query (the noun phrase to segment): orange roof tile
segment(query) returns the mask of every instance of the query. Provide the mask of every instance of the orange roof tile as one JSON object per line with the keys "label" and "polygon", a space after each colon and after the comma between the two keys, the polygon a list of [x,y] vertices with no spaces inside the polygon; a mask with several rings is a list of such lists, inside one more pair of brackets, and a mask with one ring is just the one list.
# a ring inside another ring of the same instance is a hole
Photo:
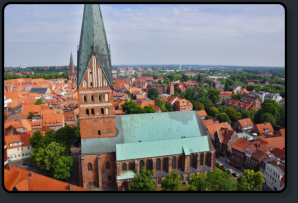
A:
{"label": "orange roof tile", "polygon": [[282,136],[285,140],[285,129],[280,129],[276,134],[278,136]]}
{"label": "orange roof tile", "polygon": [[21,172],[19,171],[15,171],[17,172],[10,171],[6,169],[4,169],[4,184],[5,188],[9,191],[13,191],[12,190],[18,182],[21,177]]}
{"label": "orange roof tile", "polygon": [[[60,181],[44,176],[35,173],[34,172],[32,177],[29,176],[29,171],[16,167],[12,167],[11,171],[14,172],[21,172],[21,176],[18,183],[17,182],[16,188],[20,189],[22,191],[27,191],[27,189],[26,185],[28,185],[28,191],[68,191],[68,183],[67,183]],[[89,190],[73,185],[71,185],[71,190],[69,191],[89,191]],[[27,182],[28,180],[28,184],[24,184],[23,181]],[[23,185],[18,185],[21,183]]]}
{"label": "orange roof tile", "polygon": [[261,134],[265,133],[264,127],[265,128],[268,128],[268,131],[265,132],[272,132],[274,131],[274,130],[271,124],[272,123],[266,123],[266,125],[263,123],[259,124],[256,124],[255,126],[258,130],[260,134]]}
{"label": "orange roof tile", "polygon": [[242,138],[239,138],[234,144],[232,147],[234,149],[238,151],[245,152],[245,149],[254,144],[253,143],[253,142],[246,140]]}
{"label": "orange roof tile", "polygon": [[154,100],[150,100],[148,101],[139,101],[135,102],[141,107],[143,108],[146,106],[152,105],[150,106],[155,105],[155,101]]}
{"label": "orange roof tile", "polygon": [[242,119],[238,120],[238,121],[240,124],[242,128],[250,126],[253,126],[254,125],[251,119],[249,118],[246,118]]}
{"label": "orange roof tile", "polygon": [[274,148],[278,148],[282,150],[285,149],[285,142],[283,138],[284,137],[270,137],[272,138],[267,138],[261,139],[268,142],[268,145],[270,145],[274,147]]}
{"label": "orange roof tile", "polygon": [[278,148],[274,148],[274,149],[270,151],[271,153],[278,157],[282,160],[286,159],[285,158],[285,151],[282,150]]}
{"label": "orange roof tile", "polygon": [[205,110],[201,110],[196,112],[198,113],[200,117],[207,116],[207,114]]}
{"label": "orange roof tile", "polygon": [[117,115],[121,115],[126,113],[122,110],[115,110],[115,114]]}

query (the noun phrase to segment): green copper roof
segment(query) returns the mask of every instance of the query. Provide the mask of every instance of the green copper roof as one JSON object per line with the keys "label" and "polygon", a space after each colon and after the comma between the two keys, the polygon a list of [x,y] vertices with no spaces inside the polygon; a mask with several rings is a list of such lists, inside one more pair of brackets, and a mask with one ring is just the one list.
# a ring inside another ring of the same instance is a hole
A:
{"label": "green copper roof", "polygon": [[196,153],[200,152],[209,151],[209,145],[208,141],[209,137],[207,136],[200,137],[186,138],[167,140],[158,141],[144,142],[132,143],[116,144],[116,161],[136,159],[150,157],[155,157],[160,156],[180,154],[185,153],[185,155],[190,155],[190,153]]}
{"label": "green copper roof", "polygon": [[185,136],[186,138],[191,137],[200,137],[201,134],[196,115],[198,113],[195,111],[186,111],[184,112],[178,112],[156,113],[137,114],[129,115],[125,115],[116,117],[116,128],[118,128],[120,133],[122,133],[124,138],[124,143],[133,143],[141,141],[143,142],[164,140],[175,139],[179,139]]}
{"label": "green copper roof", "polygon": [[[202,121],[196,111],[188,111],[184,112],[150,113],[145,114],[123,115],[115,115],[116,129],[116,137],[81,139],[81,154],[97,154],[114,153],[116,149],[116,144],[131,143],[141,143],[177,139],[183,140],[187,138],[190,138],[200,137],[208,134]],[[85,132],[81,131],[82,135]],[[185,136],[186,138],[181,138]]]}
{"label": "green copper roof", "polygon": [[102,16],[99,4],[85,4],[84,11],[82,23],[80,41],[78,55],[78,65],[77,63],[78,70],[77,72],[78,76],[78,88],[81,83],[89,62],[92,54],[95,53],[96,56],[108,81],[109,85],[113,88],[111,68],[110,51],[108,45]]}

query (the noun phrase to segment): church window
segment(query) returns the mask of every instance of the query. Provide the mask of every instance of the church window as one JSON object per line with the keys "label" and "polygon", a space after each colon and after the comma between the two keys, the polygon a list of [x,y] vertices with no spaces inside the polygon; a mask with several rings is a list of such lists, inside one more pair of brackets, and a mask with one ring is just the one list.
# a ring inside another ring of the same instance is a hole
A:
{"label": "church window", "polygon": [[83,81],[83,89],[86,89],[87,87],[87,83],[84,79]]}
{"label": "church window", "polygon": [[94,115],[94,109],[91,109],[91,114]]}
{"label": "church window", "polygon": [[172,159],[172,169],[176,169],[176,158],[175,155]]}
{"label": "church window", "polygon": [[89,109],[86,109],[86,115],[89,116]]}
{"label": "church window", "polygon": [[104,87],[107,87],[107,80],[104,80]]}
{"label": "church window", "polygon": [[101,102],[102,101],[101,96],[99,93],[98,97],[98,101]]}
{"label": "church window", "polygon": [[142,168],[144,165],[144,161],[142,159],[139,164],[139,170],[142,170]]}
{"label": "church window", "polygon": [[129,170],[133,170],[133,162],[130,162],[129,165]]}
{"label": "church window", "polygon": [[146,162],[146,170],[150,170],[151,168],[150,163],[151,165],[151,161],[148,159]]}
{"label": "church window", "polygon": [[92,164],[90,163],[88,163],[88,171],[92,171]]}
{"label": "church window", "polygon": [[126,163],[123,163],[122,166],[122,171],[126,171],[126,165],[127,167]]}
{"label": "church window", "polygon": [[158,158],[156,162],[156,171],[160,171],[161,169],[161,160]]}
{"label": "church window", "polygon": [[101,87],[102,87],[102,72],[100,68],[98,70],[98,86]]}
{"label": "church window", "polygon": [[94,95],[91,95],[91,102],[94,102]]}
{"label": "church window", "polygon": [[101,135],[101,131],[99,129],[98,131],[98,135],[100,136]]}
{"label": "church window", "polygon": [[83,95],[83,102],[86,103],[87,101],[87,96],[85,95]]}
{"label": "church window", "polygon": [[108,94],[105,94],[105,101],[108,102],[109,101]]}
{"label": "church window", "polygon": [[196,159],[194,158],[196,158],[194,154],[191,154],[190,157],[190,166],[195,167]]}
{"label": "church window", "polygon": [[105,109],[101,108],[101,115],[104,115],[104,110]]}
{"label": "church window", "polygon": [[181,154],[178,158],[178,169],[181,169],[182,167],[182,158]]}
{"label": "church window", "polygon": [[167,163],[167,162],[166,158],[163,158],[162,165],[162,170],[164,171],[168,170],[166,169]]}
{"label": "church window", "polygon": [[109,170],[110,168],[110,162],[108,162],[110,161],[106,162],[106,169]]}
{"label": "church window", "polygon": [[109,113],[109,108],[106,108],[106,115],[110,114]]}
{"label": "church window", "polygon": [[110,174],[108,177],[109,182],[111,179],[112,179]]}

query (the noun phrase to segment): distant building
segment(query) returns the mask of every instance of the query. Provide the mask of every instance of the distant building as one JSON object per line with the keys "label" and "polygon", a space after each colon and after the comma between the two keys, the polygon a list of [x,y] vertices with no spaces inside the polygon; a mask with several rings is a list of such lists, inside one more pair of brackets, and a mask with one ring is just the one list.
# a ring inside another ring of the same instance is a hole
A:
{"label": "distant building", "polygon": [[74,81],[72,82],[76,82],[77,80],[77,72],[74,71],[74,65],[73,61],[72,52],[70,57],[69,72],[69,80]]}

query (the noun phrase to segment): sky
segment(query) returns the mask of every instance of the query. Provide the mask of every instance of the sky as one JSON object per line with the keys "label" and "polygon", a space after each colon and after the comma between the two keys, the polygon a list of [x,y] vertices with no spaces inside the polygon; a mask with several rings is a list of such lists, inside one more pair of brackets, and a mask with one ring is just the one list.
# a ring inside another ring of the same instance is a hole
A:
{"label": "sky", "polygon": [[[151,65],[174,64],[223,65],[248,66],[272,66],[285,67],[285,11],[283,6],[278,4],[142,4],[102,4],[101,9],[108,42],[110,44],[112,65]],[[4,11],[4,66],[64,66],[69,64],[70,55],[72,51],[75,65],[77,60],[77,45],[79,44],[84,5],[78,4],[9,4]]]}

